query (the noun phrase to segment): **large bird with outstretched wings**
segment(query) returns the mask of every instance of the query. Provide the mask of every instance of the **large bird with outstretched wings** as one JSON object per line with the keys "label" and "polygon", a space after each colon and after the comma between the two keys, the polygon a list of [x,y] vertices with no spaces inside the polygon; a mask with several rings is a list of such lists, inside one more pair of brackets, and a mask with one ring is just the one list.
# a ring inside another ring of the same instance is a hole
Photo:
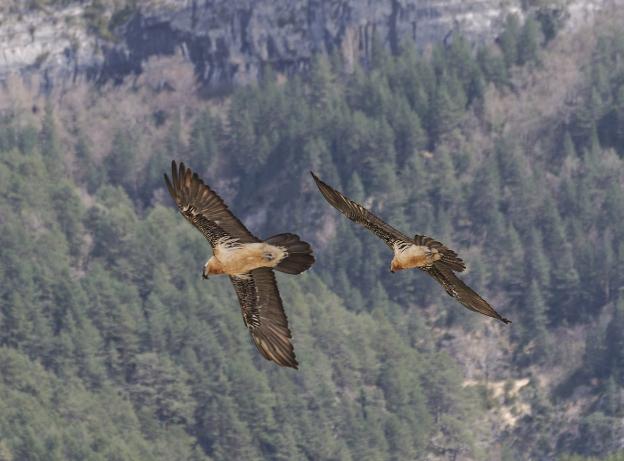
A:
{"label": "large bird with outstretched wings", "polygon": [[512,322],[503,317],[486,301],[456,276],[454,272],[461,272],[465,270],[465,265],[462,259],[452,250],[432,238],[416,234],[412,239],[391,226],[365,208],[334,189],[318,178],[315,174],[311,173],[321,193],[330,204],[353,221],[362,225],[379,237],[393,250],[394,254],[390,268],[392,273],[403,269],[417,268],[427,273],[440,283],[447,293],[458,301],[468,309],[496,319],[507,324]]}
{"label": "large bird with outstretched wings", "polygon": [[297,235],[289,233],[279,234],[262,241],[253,235],[231,212],[220,197],[212,190],[189,168],[182,163],[178,166],[172,160],[172,177],[164,176],[167,187],[181,214],[202,233],[212,246],[213,255],[205,264],[202,273],[203,278],[207,279],[209,275],[228,275],[235,289],[241,308],[244,324],[248,329],[255,345],[263,357],[285,367],[297,368],[298,364],[291,341],[292,337],[277,286],[273,269],[290,274],[298,274],[308,269],[315,262],[310,244],[300,240]]}

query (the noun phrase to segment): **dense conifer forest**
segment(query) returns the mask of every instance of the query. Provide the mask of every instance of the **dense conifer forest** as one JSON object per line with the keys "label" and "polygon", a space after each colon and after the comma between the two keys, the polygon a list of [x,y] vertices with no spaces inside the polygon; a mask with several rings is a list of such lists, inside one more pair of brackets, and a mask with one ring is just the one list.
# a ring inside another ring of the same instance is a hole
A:
{"label": "dense conifer forest", "polygon": [[[227,460],[236,459],[315,460],[502,459],[621,460],[624,411],[624,111],[624,34],[617,20],[603,18],[597,26],[565,35],[548,16],[529,17],[524,23],[511,15],[496,43],[475,48],[456,34],[447,42],[419,52],[407,46],[394,56],[378,42],[372,60],[348,72],[338,56],[317,56],[304,74],[287,77],[268,69],[260,82],[223,95],[205,95],[193,83],[192,71],[172,58],[147,64],[143,74],[118,85],[96,86],[83,82],[62,94],[40,95],[35,81],[7,80],[0,99],[0,460]],[[177,213],[161,179],[173,159],[186,161],[219,193],[252,231],[263,238],[289,229],[314,244],[317,263],[301,277],[277,276],[300,364],[299,371],[283,369],[262,359],[249,340],[228,278],[201,279],[201,267],[211,253],[206,241]],[[311,170],[403,231],[429,235],[455,249],[469,265],[464,278],[514,324],[506,326],[464,309],[422,272],[389,273],[390,252],[376,238],[342,217],[323,201],[309,175]]]}

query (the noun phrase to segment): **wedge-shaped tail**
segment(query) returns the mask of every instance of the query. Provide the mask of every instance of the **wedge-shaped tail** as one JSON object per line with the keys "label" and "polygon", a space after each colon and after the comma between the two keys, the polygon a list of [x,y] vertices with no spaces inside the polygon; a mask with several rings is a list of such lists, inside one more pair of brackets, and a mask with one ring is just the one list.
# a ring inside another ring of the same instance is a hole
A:
{"label": "wedge-shaped tail", "polygon": [[426,246],[430,248],[437,249],[442,256],[437,264],[441,265],[446,268],[455,271],[460,272],[464,271],[466,267],[464,261],[458,256],[456,252],[448,248],[440,242],[426,236],[416,234],[414,238],[414,244]]}
{"label": "wedge-shaped tail", "polygon": [[266,243],[284,248],[288,255],[273,269],[290,274],[298,274],[305,271],[313,264],[315,260],[311,246],[306,242],[301,240],[297,235],[290,233],[283,233],[271,237],[265,240]]}

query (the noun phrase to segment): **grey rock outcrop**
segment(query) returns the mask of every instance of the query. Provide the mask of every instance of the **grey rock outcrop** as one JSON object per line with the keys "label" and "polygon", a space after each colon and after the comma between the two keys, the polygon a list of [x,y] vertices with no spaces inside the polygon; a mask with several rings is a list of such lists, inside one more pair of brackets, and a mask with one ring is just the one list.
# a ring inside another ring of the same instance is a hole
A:
{"label": "grey rock outcrop", "polygon": [[81,74],[88,75],[104,65],[104,58],[100,50],[100,40],[88,32],[82,21],[83,8],[78,5],[62,9],[44,12],[39,10],[9,14],[0,14],[0,80],[12,73],[23,74],[38,73],[42,75],[44,85],[71,82]]}
{"label": "grey rock outcrop", "polygon": [[356,0],[266,0],[246,1],[199,0],[183,2],[159,2],[146,7],[119,31],[124,43],[109,50],[107,62],[115,64],[103,71],[104,78],[119,77],[130,71],[138,72],[142,61],[153,54],[173,53],[177,47],[194,63],[199,77],[211,86],[245,82],[256,79],[263,67],[268,65],[281,72],[293,72],[305,65],[315,52],[339,52],[348,64],[360,60],[366,61],[370,56],[374,37],[395,52],[402,43],[412,43],[418,46],[440,41],[451,32],[460,30],[470,39],[480,41],[493,38],[500,29],[505,16],[512,11],[520,14],[519,1],[473,0],[390,0],[378,1]]}
{"label": "grey rock outcrop", "polygon": [[[51,11],[32,10],[0,14],[0,80],[12,73],[42,73],[45,86],[68,84],[79,78],[119,81],[129,74],[141,72],[143,64],[149,57],[180,53],[194,65],[198,77],[206,86],[214,88],[253,81],[266,65],[285,73],[295,72],[305,66],[313,54],[320,51],[340,53],[348,65],[369,59],[374,37],[393,51],[403,44],[421,47],[443,40],[457,30],[474,42],[490,40],[497,35],[508,13],[522,13],[520,0],[187,0],[144,0],[139,3],[139,8],[113,29],[115,37],[106,39],[92,31],[85,19],[84,7],[79,4]],[[597,10],[620,0],[570,0],[568,7],[575,20],[581,20]]]}

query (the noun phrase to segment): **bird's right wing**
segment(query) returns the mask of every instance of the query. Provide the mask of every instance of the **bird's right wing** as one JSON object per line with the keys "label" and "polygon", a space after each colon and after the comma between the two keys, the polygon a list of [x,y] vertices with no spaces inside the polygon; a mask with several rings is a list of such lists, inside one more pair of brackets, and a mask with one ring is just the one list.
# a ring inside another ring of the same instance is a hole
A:
{"label": "bird's right wing", "polygon": [[213,247],[221,238],[236,239],[242,243],[251,243],[259,241],[231,212],[220,197],[213,191],[194,173],[182,163],[177,167],[176,162],[172,160],[172,177],[171,182],[165,173],[164,177],[168,189],[182,215],[197,228],[209,241]]}
{"label": "bird's right wing", "polygon": [[454,274],[452,270],[441,268],[436,262],[430,268],[422,269],[438,281],[449,295],[457,300],[468,309],[496,319],[505,323],[511,323],[511,321],[503,317],[494,310],[490,304],[481,297]]}
{"label": "bird's right wing", "polygon": [[278,289],[273,270],[269,268],[259,268],[239,276],[230,276],[233,285],[240,303],[244,324],[248,329],[256,347],[263,357],[276,363],[281,366],[297,368],[298,366],[291,340],[291,334]]}
{"label": "bird's right wing", "polygon": [[395,242],[402,242],[413,243],[411,239],[404,234],[388,224],[358,203],[353,201],[318,178],[312,171],[311,173],[321,193],[330,204],[346,216],[353,221],[362,225],[371,231],[385,242],[389,246],[393,249]]}

